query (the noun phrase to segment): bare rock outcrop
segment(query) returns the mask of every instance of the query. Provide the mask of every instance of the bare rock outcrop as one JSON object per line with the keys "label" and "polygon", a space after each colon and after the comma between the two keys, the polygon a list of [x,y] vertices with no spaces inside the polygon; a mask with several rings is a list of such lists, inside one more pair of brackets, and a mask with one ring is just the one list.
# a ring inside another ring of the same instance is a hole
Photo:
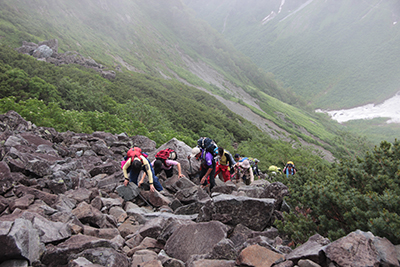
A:
{"label": "bare rock outcrop", "polygon": [[21,47],[15,49],[20,53],[30,55],[36,58],[58,66],[65,64],[76,64],[80,65],[84,67],[93,69],[100,73],[103,77],[110,80],[115,78],[116,74],[113,70],[106,70],[104,66],[98,63],[94,60],[90,58],[86,58],[77,52],[73,51],[68,51],[64,53],[58,53],[58,39],[52,39],[37,44],[29,42],[24,41]]}

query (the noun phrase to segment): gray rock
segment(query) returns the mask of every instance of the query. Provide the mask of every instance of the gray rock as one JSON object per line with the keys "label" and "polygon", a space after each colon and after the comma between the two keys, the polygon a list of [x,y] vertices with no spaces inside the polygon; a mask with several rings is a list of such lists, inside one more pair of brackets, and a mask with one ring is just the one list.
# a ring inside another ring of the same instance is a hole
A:
{"label": "gray rock", "polygon": [[116,191],[120,197],[122,197],[125,201],[129,201],[132,200],[137,197],[140,193],[140,191],[136,184],[132,183],[129,183],[127,186],[121,185],[116,188]]}
{"label": "gray rock", "polygon": [[29,220],[17,218],[14,222],[6,221],[0,222],[0,243],[2,244],[2,248],[0,251],[0,262],[10,259],[15,258],[22,258],[26,259],[31,263],[35,261],[38,261],[45,250],[43,243],[41,243],[38,231],[34,228]]}
{"label": "gray rock", "polygon": [[275,200],[273,199],[262,199],[222,194],[215,197],[203,207],[199,215],[198,221],[202,221],[217,220],[231,226],[235,226],[239,224],[242,224],[253,230],[260,231],[265,229],[271,226],[271,218],[274,210]]}
{"label": "gray rock", "polygon": [[165,252],[172,257],[186,262],[192,255],[200,254],[207,254],[212,252],[214,247],[223,239],[227,238],[227,232],[228,228],[223,224],[216,221],[211,222],[183,225],[176,230],[170,237],[165,245]]}
{"label": "gray rock", "polygon": [[329,244],[330,244],[330,240],[321,236],[322,235],[316,234],[315,234],[308,239],[308,241],[295,249],[290,253],[286,255],[286,259],[296,263],[301,259],[309,259],[316,263],[321,264],[325,261],[325,257],[323,253],[322,253],[325,247]]}
{"label": "gray rock", "polygon": [[340,266],[352,266],[356,267],[367,266],[379,266],[379,260],[378,253],[375,247],[372,243],[372,240],[368,238],[364,235],[356,232],[352,232],[352,233],[333,242],[328,246],[324,250],[327,258],[332,262],[334,262]]}

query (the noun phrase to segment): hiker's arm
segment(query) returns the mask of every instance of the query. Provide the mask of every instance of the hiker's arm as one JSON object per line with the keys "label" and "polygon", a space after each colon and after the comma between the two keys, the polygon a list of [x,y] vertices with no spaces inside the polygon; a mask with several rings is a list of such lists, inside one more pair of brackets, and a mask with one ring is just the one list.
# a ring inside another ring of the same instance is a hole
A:
{"label": "hiker's arm", "polygon": [[179,178],[183,177],[183,174],[181,172],[181,164],[178,162],[177,166],[178,170],[178,176]]}
{"label": "hiker's arm", "polygon": [[153,173],[152,173],[150,164],[148,160],[143,160],[143,164],[145,168],[145,173],[147,174],[150,186],[150,190],[151,192],[155,192],[156,189],[155,188],[153,184]]}
{"label": "hiker's arm", "polygon": [[200,184],[203,184],[206,180],[209,175],[212,171],[213,167],[212,169],[212,165],[210,168],[209,167],[206,173],[201,180]]}
{"label": "hiker's arm", "polygon": [[125,180],[124,179],[124,184],[126,187],[129,183],[129,175],[127,171],[128,168],[131,164],[131,158],[129,158],[126,162],[123,167],[123,172]]}
{"label": "hiker's arm", "polygon": [[146,176],[146,172],[143,172],[142,178],[141,179],[138,183],[138,187],[140,187],[142,183],[143,183]]}

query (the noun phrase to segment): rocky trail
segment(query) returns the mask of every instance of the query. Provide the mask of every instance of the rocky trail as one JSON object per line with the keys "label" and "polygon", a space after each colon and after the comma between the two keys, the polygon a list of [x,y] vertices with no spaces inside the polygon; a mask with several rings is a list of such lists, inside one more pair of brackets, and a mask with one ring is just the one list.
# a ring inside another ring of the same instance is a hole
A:
{"label": "rocky trail", "polygon": [[[156,149],[155,142],[143,136],[116,135],[103,132],[88,134],[69,132],[58,132],[51,128],[38,127],[24,119],[14,111],[10,111],[0,116],[0,210],[0,266],[45,266],[92,267],[98,266],[119,267],[155,266],[174,267],[231,266],[322,267],[345,266],[399,266],[400,246],[395,246],[387,240],[367,232],[357,231],[333,242],[317,234],[309,238],[307,242],[294,249],[288,246],[289,241],[273,226],[276,219],[281,220],[283,211],[292,211],[283,198],[290,192],[283,183],[258,180],[247,186],[243,183],[223,182],[217,178],[217,186],[209,193],[200,187],[196,174],[200,164],[194,160],[191,164],[194,171],[190,172],[187,156],[191,153],[191,148],[175,138]],[[128,199],[127,195],[117,193],[124,180],[120,163],[127,150],[134,146],[138,146],[149,155],[151,161],[159,150],[169,147],[176,151],[185,177],[179,178],[177,173],[167,179],[162,174],[159,178],[165,190],[152,193],[144,187],[140,189],[140,195]]]}

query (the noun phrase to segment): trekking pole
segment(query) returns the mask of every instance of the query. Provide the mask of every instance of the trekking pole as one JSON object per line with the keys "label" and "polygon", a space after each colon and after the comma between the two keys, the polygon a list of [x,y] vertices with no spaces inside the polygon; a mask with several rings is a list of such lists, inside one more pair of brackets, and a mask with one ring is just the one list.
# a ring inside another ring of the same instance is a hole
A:
{"label": "trekking pole", "polygon": [[139,194],[138,194],[143,201],[149,206],[155,207],[149,203],[142,195],[140,191],[139,190]]}
{"label": "trekking pole", "polygon": [[190,171],[189,175],[188,173],[190,180],[192,180],[192,177],[191,177],[193,173],[191,162],[190,156],[188,159],[189,161],[189,173]]}

